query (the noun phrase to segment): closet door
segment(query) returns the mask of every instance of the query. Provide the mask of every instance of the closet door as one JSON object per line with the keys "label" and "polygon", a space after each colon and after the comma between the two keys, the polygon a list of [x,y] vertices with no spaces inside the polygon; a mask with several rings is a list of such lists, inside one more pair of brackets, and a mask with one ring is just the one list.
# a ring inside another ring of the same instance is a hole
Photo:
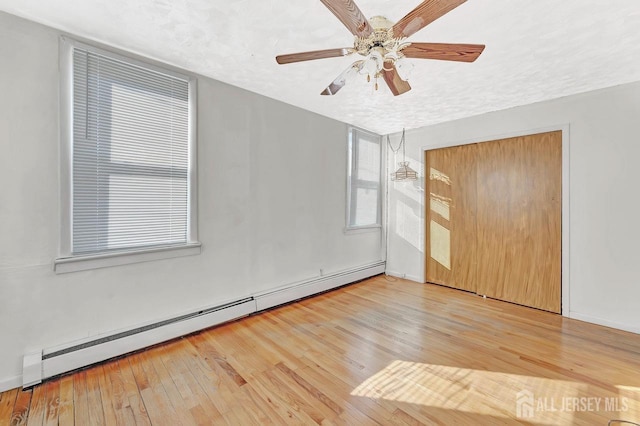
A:
{"label": "closet door", "polygon": [[478,231],[477,260],[477,293],[491,297],[558,313],[561,309],[561,233],[562,137],[560,131],[477,144],[477,227]]}
{"label": "closet door", "polygon": [[476,291],[475,279],[476,255],[476,161],[475,157],[476,145],[461,146],[427,151],[425,160],[426,186],[426,225],[427,229],[426,256],[426,281],[474,292]]}

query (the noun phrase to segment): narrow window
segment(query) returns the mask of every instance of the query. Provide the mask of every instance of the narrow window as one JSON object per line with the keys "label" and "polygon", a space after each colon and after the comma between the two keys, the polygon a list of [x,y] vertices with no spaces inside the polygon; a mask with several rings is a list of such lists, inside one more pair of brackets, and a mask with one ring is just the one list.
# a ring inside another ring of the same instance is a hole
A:
{"label": "narrow window", "polygon": [[372,227],[380,227],[381,221],[381,136],[355,128],[351,128],[349,133],[348,164],[349,162],[348,175],[347,230]]}

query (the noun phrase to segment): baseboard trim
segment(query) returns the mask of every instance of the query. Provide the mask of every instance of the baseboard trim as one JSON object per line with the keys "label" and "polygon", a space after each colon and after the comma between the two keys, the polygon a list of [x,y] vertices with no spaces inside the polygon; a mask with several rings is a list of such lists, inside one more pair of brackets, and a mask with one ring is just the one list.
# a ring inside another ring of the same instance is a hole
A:
{"label": "baseboard trim", "polygon": [[360,280],[384,273],[385,267],[385,262],[382,261],[352,269],[338,272],[297,283],[295,283],[270,291],[253,295],[256,303],[257,312],[267,309],[307,297],[345,285]]}
{"label": "baseboard trim", "polygon": [[0,380],[0,390],[7,390],[22,386],[33,386],[45,379],[50,378],[136,351],[157,344],[246,316],[250,314],[307,297],[383,273],[385,269],[385,261],[373,263],[291,284],[265,292],[251,295],[246,298],[153,323],[126,330],[120,330],[52,347],[31,351],[24,356],[23,365],[24,370],[22,375]]}
{"label": "baseboard trim", "polygon": [[405,279],[416,282],[420,283],[424,283],[424,280],[420,277],[403,273],[395,271],[387,270],[385,273],[390,276],[398,278]]}
{"label": "baseboard trim", "polygon": [[611,328],[617,329],[634,333],[640,334],[640,327],[632,325],[620,323],[581,313],[573,311],[570,311],[569,318],[578,320]]}
{"label": "baseboard trim", "polygon": [[54,357],[46,357],[49,351],[45,350],[42,362],[42,378],[52,377],[109,359],[129,353],[191,333],[243,317],[249,315],[255,311],[255,304],[252,299],[202,316],[198,316],[113,340],[68,352]]}
{"label": "baseboard trim", "polygon": [[16,375],[16,376],[0,379],[0,392],[4,392],[13,389],[18,388],[22,386],[22,375]]}

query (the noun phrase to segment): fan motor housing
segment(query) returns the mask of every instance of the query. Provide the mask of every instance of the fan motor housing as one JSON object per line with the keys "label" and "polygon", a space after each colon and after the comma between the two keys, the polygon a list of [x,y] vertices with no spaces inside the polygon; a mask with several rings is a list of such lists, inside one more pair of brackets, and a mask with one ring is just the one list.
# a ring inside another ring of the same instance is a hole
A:
{"label": "fan motor housing", "polygon": [[354,50],[359,54],[363,56],[368,56],[372,50],[378,50],[383,57],[387,52],[392,51],[396,52],[405,47],[409,43],[404,43],[404,38],[395,38],[392,30],[393,24],[390,20],[383,16],[373,16],[369,21],[373,31],[368,37],[355,37],[354,46]]}

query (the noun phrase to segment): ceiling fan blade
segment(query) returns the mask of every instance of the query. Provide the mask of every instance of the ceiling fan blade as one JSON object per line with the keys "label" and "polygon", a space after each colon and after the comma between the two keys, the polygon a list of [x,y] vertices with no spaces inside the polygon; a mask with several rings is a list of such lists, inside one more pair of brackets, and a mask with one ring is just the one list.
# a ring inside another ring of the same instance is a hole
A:
{"label": "ceiling fan blade", "polygon": [[354,62],[349,68],[344,71],[326,88],[321,92],[321,95],[335,95],[341,88],[345,86],[347,74],[353,70],[358,73],[362,68],[364,60]]}
{"label": "ceiling fan blade", "polygon": [[297,53],[291,54],[280,55],[276,57],[276,61],[280,64],[285,64],[304,61],[328,58],[336,57],[345,56],[351,53],[351,50],[348,48],[339,48],[335,49],[330,49]]}
{"label": "ceiling fan blade", "polygon": [[446,14],[466,1],[467,0],[425,0],[393,26],[393,32],[395,37],[408,37],[432,22]]}
{"label": "ceiling fan blade", "polygon": [[412,89],[408,82],[401,79],[395,67],[395,65],[391,65],[392,68],[390,70],[384,69],[382,71],[383,77],[394,96],[400,95]]}
{"label": "ceiling fan blade", "polygon": [[430,59],[441,60],[465,62],[474,62],[484,50],[485,45],[471,44],[426,43],[411,43],[410,45],[401,50],[402,54],[408,58]]}
{"label": "ceiling fan blade", "polygon": [[324,5],[342,22],[353,35],[361,37],[367,37],[373,30],[368,21],[353,0],[320,0]]}

